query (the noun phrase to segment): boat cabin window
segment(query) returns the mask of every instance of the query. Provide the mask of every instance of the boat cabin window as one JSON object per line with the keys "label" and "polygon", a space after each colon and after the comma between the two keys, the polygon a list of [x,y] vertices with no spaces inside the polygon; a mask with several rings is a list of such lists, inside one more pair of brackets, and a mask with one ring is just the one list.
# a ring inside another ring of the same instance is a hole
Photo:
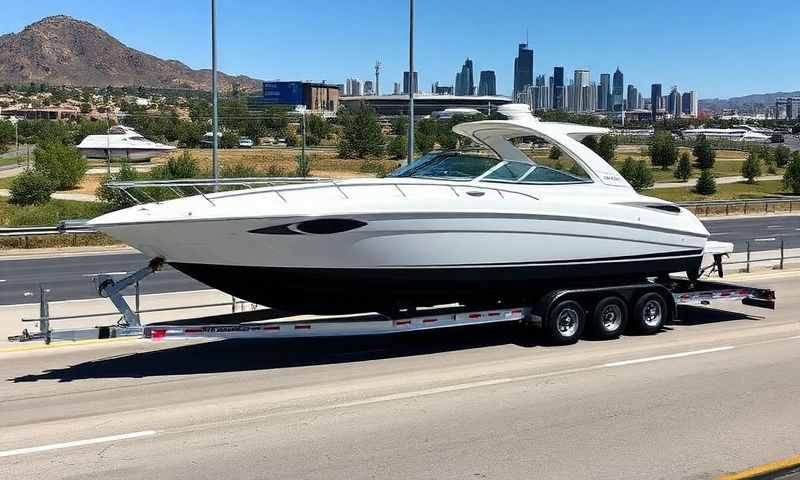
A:
{"label": "boat cabin window", "polygon": [[576,169],[566,170],[545,165],[535,165],[523,162],[507,161],[499,165],[493,170],[487,173],[481,180],[488,181],[538,184],[555,183],[583,183],[591,181],[588,176],[581,170]]}
{"label": "boat cabin window", "polygon": [[502,162],[495,158],[479,155],[455,153],[436,153],[425,155],[410,165],[400,168],[389,176],[396,177],[431,178],[468,181],[477,178]]}

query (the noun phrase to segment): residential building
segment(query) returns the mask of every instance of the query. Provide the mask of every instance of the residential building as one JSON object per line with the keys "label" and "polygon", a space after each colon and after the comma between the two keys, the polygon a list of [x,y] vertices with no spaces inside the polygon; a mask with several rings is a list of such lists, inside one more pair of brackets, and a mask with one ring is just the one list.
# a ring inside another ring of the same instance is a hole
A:
{"label": "residential building", "polygon": [[566,110],[565,95],[564,70],[564,66],[554,66],[553,83],[553,90],[552,94],[553,98],[552,104],[553,108],[562,111]]}
{"label": "residential building", "polygon": [[455,95],[460,96],[474,95],[475,93],[473,63],[471,59],[467,58],[461,68],[461,72],[456,74]]}
{"label": "residential building", "polygon": [[627,87],[627,110],[633,110],[641,108],[641,104],[639,102],[639,93],[637,88],[630,83]]}
{"label": "residential building", "polygon": [[533,50],[529,48],[527,43],[519,44],[518,55],[515,60],[514,67],[514,89],[512,97],[513,99],[520,93],[524,93],[527,87],[533,85],[533,79],[534,57]]}
{"label": "residential building", "polygon": [[696,117],[698,113],[698,101],[697,96],[695,91],[690,91],[682,94],[682,101],[681,110],[683,114],[689,116]]}
{"label": "residential building", "polygon": [[604,73],[600,75],[600,82],[598,94],[598,110],[605,111],[610,110],[611,100],[611,77],[609,73]]}
{"label": "residential building", "polygon": [[670,93],[667,97],[667,113],[671,114],[675,118],[679,118],[681,114],[681,104],[682,98],[678,90],[677,86],[672,86]]}
{"label": "residential building", "polygon": [[595,98],[597,93],[590,95],[584,91],[590,86],[590,71],[587,69],[576,69],[574,72],[574,80],[572,86],[572,94],[570,95],[572,99],[572,104],[570,110],[574,112],[583,113],[590,112],[590,106],[588,103],[589,98]]}
{"label": "residential building", "polygon": [[659,112],[661,108],[662,88],[662,84],[651,84],[651,107],[652,117],[654,121],[655,121]]}

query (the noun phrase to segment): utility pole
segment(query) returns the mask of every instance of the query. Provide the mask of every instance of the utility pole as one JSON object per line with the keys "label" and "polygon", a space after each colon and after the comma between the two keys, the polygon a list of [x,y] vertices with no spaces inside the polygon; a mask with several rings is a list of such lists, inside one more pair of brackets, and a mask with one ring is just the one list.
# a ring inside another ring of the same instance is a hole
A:
{"label": "utility pole", "polygon": [[211,28],[212,46],[212,102],[213,106],[212,129],[213,138],[212,147],[212,168],[213,176],[215,183],[219,180],[218,137],[219,128],[218,123],[218,102],[217,79],[217,56],[216,33],[216,0],[211,0],[211,18],[212,24]]}
{"label": "utility pole", "polygon": [[382,68],[382,63],[378,60],[375,65],[375,95],[378,96],[380,95],[380,72]]}
{"label": "utility pole", "polygon": [[414,123],[414,97],[416,86],[414,79],[414,0],[409,0],[409,89],[409,111],[408,150],[408,157],[407,162],[409,165],[413,162],[414,154],[414,132],[415,128]]}

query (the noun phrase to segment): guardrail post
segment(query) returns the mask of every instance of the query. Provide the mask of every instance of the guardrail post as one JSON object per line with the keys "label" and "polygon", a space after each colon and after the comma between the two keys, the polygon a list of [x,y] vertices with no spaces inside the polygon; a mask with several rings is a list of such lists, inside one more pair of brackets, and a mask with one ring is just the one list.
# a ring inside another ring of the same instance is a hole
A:
{"label": "guardrail post", "polygon": [[726,203],[725,206],[726,213],[725,214],[727,217],[729,214],[729,204]]}
{"label": "guardrail post", "polygon": [[747,207],[748,203],[745,201],[744,203],[743,201],[744,209],[744,215],[747,215]]}
{"label": "guardrail post", "polygon": [[43,287],[45,286],[40,285],[40,310],[39,314],[40,318],[39,325],[40,332],[44,335],[46,344],[51,344],[51,334],[49,318],[49,302],[47,296],[50,290]]}
{"label": "guardrail post", "polygon": [[140,325],[141,323],[140,310],[140,283],[138,280],[135,284],[135,314],[138,321]]}
{"label": "guardrail post", "polygon": [[751,253],[751,244],[749,240],[746,243],[746,266],[745,273],[750,273]]}
{"label": "guardrail post", "polygon": [[236,314],[236,298],[233,296],[231,296],[231,301],[232,313]]}
{"label": "guardrail post", "polygon": [[784,269],[784,239],[782,236],[780,239],[780,262],[779,269],[782,270]]}

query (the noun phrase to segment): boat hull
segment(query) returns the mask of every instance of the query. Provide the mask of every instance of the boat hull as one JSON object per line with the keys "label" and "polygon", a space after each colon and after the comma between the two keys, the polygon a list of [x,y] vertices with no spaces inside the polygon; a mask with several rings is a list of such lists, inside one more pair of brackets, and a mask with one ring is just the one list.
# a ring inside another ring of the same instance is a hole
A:
{"label": "boat hull", "polygon": [[481,305],[535,301],[541,293],[558,287],[579,286],[591,283],[638,281],[646,277],[675,272],[699,270],[703,251],[676,252],[674,256],[599,259],[587,262],[574,262],[520,266],[493,266],[450,268],[394,268],[388,269],[350,268],[293,268],[216,265],[196,263],[171,263],[174,268],[212,287],[254,303],[294,312],[325,314],[340,314],[373,311],[388,312],[403,308],[454,303]]}

